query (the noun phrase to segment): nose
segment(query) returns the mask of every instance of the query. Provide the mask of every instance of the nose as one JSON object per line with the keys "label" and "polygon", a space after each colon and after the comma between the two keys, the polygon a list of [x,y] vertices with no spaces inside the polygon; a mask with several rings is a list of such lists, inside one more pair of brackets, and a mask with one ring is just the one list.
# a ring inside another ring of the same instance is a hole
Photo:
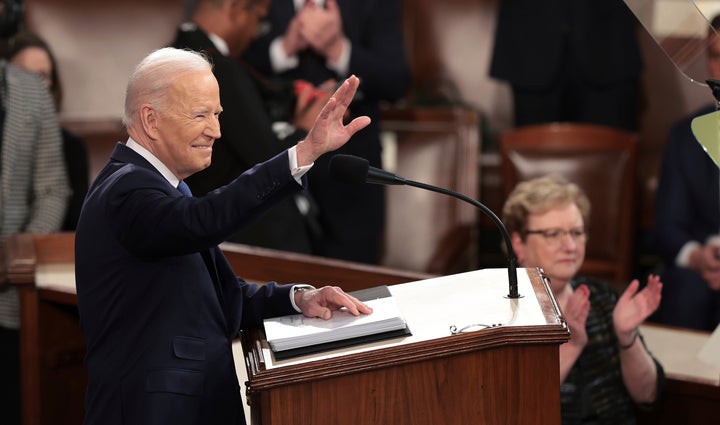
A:
{"label": "nose", "polygon": [[219,120],[218,116],[213,116],[209,125],[207,129],[207,133],[209,137],[211,137],[215,139],[219,139],[221,137],[221,133]]}

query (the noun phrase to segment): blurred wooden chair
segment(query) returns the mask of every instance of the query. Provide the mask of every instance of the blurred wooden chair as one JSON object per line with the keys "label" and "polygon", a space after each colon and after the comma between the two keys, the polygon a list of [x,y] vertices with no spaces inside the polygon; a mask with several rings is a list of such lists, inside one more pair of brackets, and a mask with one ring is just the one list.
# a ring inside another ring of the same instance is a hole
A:
{"label": "blurred wooden chair", "polygon": [[636,218],[635,207],[639,190],[636,180],[638,134],[605,126],[571,123],[550,123],[516,128],[500,135],[501,164],[504,194],[506,198],[518,182],[530,179],[554,172],[579,185],[586,193],[591,203],[591,211],[586,258],[580,273],[606,279],[620,289],[629,282],[634,252]]}
{"label": "blurred wooden chair", "polygon": [[[479,118],[475,111],[459,108],[384,109],[381,122],[384,142],[384,168],[405,178],[459,192],[476,200],[479,193]],[[386,232],[382,265],[397,268],[436,274],[447,274],[475,269],[477,261],[477,208],[458,199],[418,188],[402,186],[387,186],[386,191]]]}

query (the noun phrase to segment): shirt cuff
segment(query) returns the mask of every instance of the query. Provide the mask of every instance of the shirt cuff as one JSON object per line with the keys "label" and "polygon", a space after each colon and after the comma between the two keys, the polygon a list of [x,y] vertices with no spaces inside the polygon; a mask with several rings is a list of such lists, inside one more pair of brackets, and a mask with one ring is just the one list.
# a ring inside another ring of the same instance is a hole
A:
{"label": "shirt cuff", "polygon": [[274,72],[279,73],[295,68],[299,65],[299,59],[297,55],[289,56],[286,54],[282,45],[282,38],[278,37],[271,42],[269,50],[269,55],[272,68]]}
{"label": "shirt cuff", "polygon": [[314,163],[309,165],[303,166],[298,166],[297,155],[296,150],[296,146],[292,146],[292,147],[288,149],[289,163],[290,170],[291,174],[295,179],[297,183],[303,185],[301,180],[304,175],[310,170]]}
{"label": "shirt cuff", "polygon": [[676,265],[680,267],[688,268],[690,255],[694,249],[702,247],[699,243],[695,241],[690,241],[685,244],[681,249],[678,254],[675,261]]}
{"label": "shirt cuff", "polygon": [[290,301],[293,307],[297,312],[302,313],[301,309],[296,305],[294,295],[298,290],[312,290],[316,289],[314,286],[306,284],[296,284],[291,288],[290,295]]}
{"label": "shirt cuff", "polygon": [[343,48],[341,53],[336,62],[327,61],[326,64],[327,67],[332,70],[338,75],[342,77],[348,75],[349,69],[350,56],[352,47],[351,44],[347,38],[343,38]]}

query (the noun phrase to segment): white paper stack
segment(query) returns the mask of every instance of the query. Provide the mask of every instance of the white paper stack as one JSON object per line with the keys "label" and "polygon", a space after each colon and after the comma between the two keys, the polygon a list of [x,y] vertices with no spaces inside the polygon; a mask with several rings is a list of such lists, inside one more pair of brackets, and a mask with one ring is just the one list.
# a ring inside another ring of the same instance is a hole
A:
{"label": "white paper stack", "polygon": [[406,323],[399,310],[393,297],[385,297],[364,302],[373,309],[373,314],[354,316],[345,309],[334,311],[331,319],[311,318],[298,314],[268,319],[264,321],[266,339],[273,351],[282,351],[381,333],[403,329],[406,327]]}

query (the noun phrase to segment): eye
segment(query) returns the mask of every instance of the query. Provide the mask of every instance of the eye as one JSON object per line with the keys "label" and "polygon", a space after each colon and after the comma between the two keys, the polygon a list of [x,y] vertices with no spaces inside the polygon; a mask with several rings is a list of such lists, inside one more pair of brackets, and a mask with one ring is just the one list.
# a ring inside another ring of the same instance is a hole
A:
{"label": "eye", "polygon": [[547,237],[549,239],[557,239],[560,235],[561,231],[557,229],[552,229],[545,232],[545,237]]}
{"label": "eye", "polygon": [[576,239],[581,237],[584,235],[584,231],[575,229],[576,230],[571,230],[570,233],[571,237],[575,238]]}

